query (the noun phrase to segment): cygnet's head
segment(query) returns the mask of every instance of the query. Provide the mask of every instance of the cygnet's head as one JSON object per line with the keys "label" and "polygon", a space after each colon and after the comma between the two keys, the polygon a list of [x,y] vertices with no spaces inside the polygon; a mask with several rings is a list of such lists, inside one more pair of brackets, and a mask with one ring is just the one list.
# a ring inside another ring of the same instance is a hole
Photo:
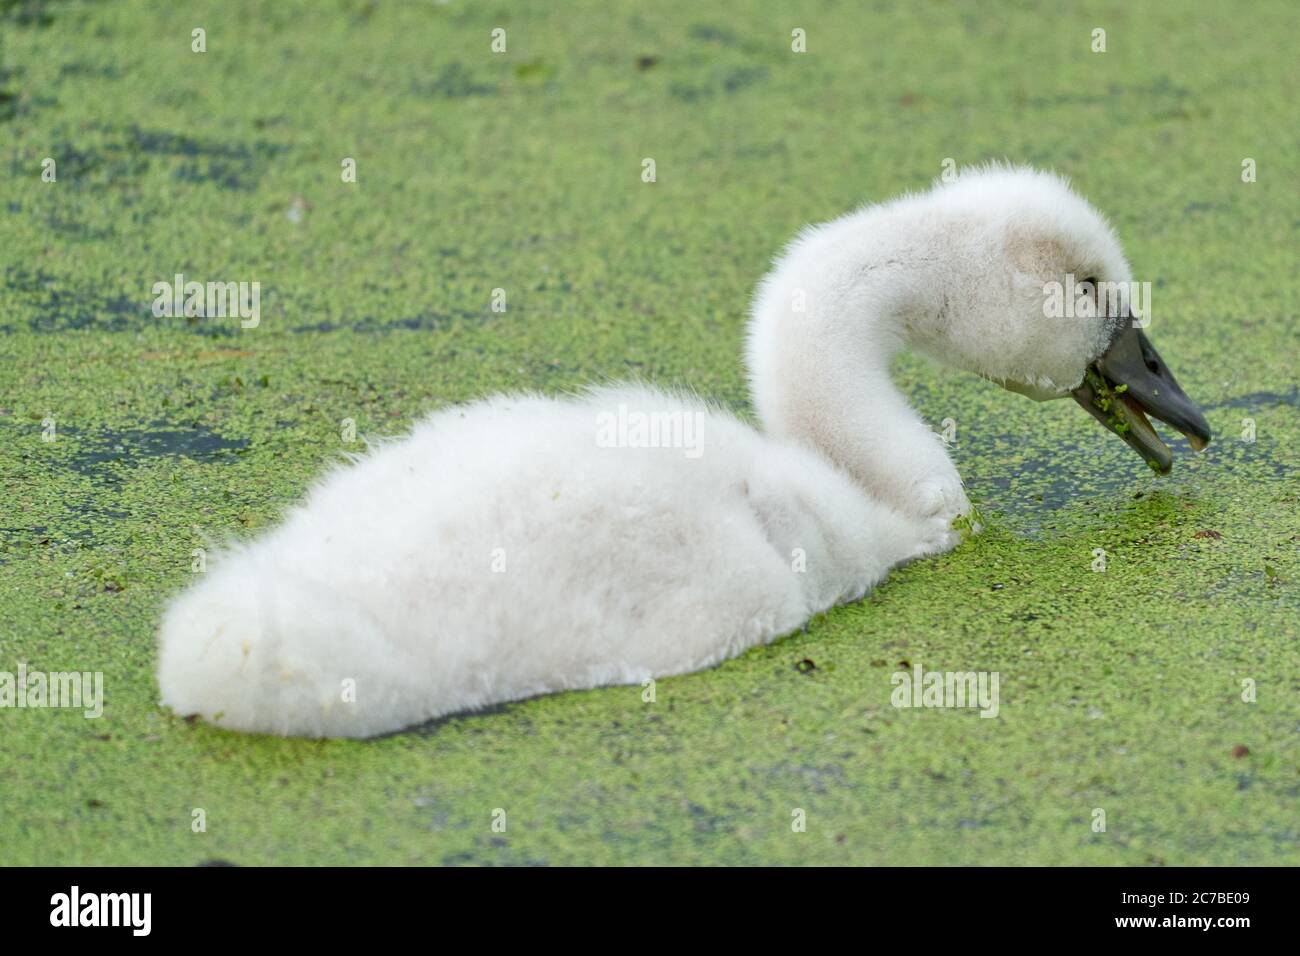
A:
{"label": "cygnet's head", "polygon": [[1144,332],[1150,306],[1143,291],[1150,286],[1136,284],[1115,233],[1103,216],[1056,175],[1025,168],[994,166],[967,171],[951,183],[940,183],[929,195],[932,214],[952,235],[949,254],[953,256],[952,319],[937,326],[933,351],[1008,388],[1040,400],[1070,396],[1133,447],[1157,472],[1168,472],[1172,455],[1149,423],[1148,413],[1183,432],[1197,451],[1210,441],[1211,432],[1199,409],[1186,396]]}

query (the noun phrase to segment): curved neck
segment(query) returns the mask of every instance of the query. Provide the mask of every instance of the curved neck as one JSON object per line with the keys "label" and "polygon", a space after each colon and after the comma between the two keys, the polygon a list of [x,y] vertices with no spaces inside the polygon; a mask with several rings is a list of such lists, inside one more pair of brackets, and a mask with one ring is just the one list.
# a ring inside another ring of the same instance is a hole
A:
{"label": "curved neck", "polygon": [[877,210],[851,215],[801,236],[763,283],[753,307],[747,351],[752,400],[768,434],[810,447],[849,473],[859,485],[890,498],[905,498],[918,473],[951,468],[943,446],[890,380],[889,364],[901,346],[926,338],[943,310],[945,295],[933,264],[934,249],[917,243],[918,230],[889,220],[903,211]]}

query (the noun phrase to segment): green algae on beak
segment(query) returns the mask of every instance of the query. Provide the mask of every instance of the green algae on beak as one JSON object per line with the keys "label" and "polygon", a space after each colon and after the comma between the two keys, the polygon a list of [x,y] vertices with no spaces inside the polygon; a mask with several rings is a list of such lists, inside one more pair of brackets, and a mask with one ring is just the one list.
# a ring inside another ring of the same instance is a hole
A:
{"label": "green algae on beak", "polygon": [[1172,452],[1159,438],[1140,406],[1126,398],[1127,387],[1122,385],[1113,387],[1094,366],[1090,366],[1080,387],[1071,394],[1081,406],[1138,452],[1157,474],[1168,474],[1172,465]]}
{"label": "green algae on beak", "polygon": [[1156,433],[1147,417],[1148,413],[1173,426],[1187,437],[1192,448],[1199,452],[1211,441],[1211,431],[1200,410],[1184,392],[1143,331],[1127,320],[1109,347],[1088,369],[1083,382],[1072,394],[1076,401],[1138,452],[1153,470],[1166,475],[1172,466],[1172,454]]}

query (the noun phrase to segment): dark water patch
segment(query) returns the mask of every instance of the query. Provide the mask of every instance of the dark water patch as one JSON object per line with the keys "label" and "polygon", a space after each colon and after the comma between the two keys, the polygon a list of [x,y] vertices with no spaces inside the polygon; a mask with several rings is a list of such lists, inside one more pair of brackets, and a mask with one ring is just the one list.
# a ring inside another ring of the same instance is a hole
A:
{"label": "dark water patch", "polygon": [[115,236],[115,232],[110,228],[104,227],[92,227],[84,222],[64,218],[56,211],[45,214],[43,218],[44,223],[50,231],[68,239],[76,241],[101,241],[110,240]]}
{"label": "dark water patch", "polygon": [[369,317],[354,321],[325,321],[292,327],[291,331],[295,333],[325,333],[343,330],[348,330],[363,334],[380,334],[396,330],[439,331],[450,327],[457,318],[466,318],[476,321],[482,321],[486,318],[485,314],[466,310],[460,310],[454,313],[426,313],[406,318],[394,320],[381,320]]}
{"label": "dark water patch", "polygon": [[14,555],[21,556],[35,551],[53,549],[62,552],[74,551],[83,546],[92,546],[103,536],[98,532],[103,525],[132,517],[128,513],[96,504],[92,501],[68,505],[63,516],[54,524],[35,524],[27,526],[0,526],[0,563],[4,563],[6,557]]}
{"label": "dark water patch", "polygon": [[15,90],[0,85],[0,122],[12,120],[17,114],[19,95]]}
{"label": "dark water patch", "polygon": [[238,191],[252,191],[255,187],[255,181],[246,176],[246,169],[221,160],[211,161],[204,162],[185,162],[174,171],[172,177],[178,181],[190,183],[213,183],[224,189]]}
{"label": "dark water patch", "polygon": [[57,281],[57,277],[40,269],[30,270],[20,265],[11,265],[5,270],[4,287],[9,291],[24,295],[34,295],[43,292],[47,286]]}
{"label": "dark water patch", "polygon": [[227,143],[164,130],[150,130],[131,125],[127,130],[129,145],[135,150],[152,155],[195,158],[222,158],[236,160],[247,160],[256,152],[271,158],[286,151],[287,147],[258,141],[252,147],[243,143]]}
{"label": "dark water patch", "polygon": [[159,421],[145,427],[80,433],[66,428],[60,430],[60,438],[68,438],[74,443],[74,450],[62,464],[71,470],[82,475],[103,478],[108,464],[132,469],[149,460],[164,457],[178,457],[207,462],[232,462],[236,454],[249,446],[248,439],[229,439],[203,426],[179,427],[174,423]]}
{"label": "dark water patch", "polygon": [[[1093,443],[1058,442],[1050,449],[1037,454],[1015,453],[1013,449],[1023,448],[1024,436],[1012,434],[984,437],[967,434],[979,458],[978,464],[964,466],[968,483],[982,490],[979,507],[1019,516],[1031,516],[1056,510],[1089,498],[1116,497],[1128,489],[1145,483],[1151,474],[1134,455],[1134,461],[1121,460],[1123,456],[1105,452]],[[994,464],[1003,462],[1006,470],[992,471]]]}
{"label": "dark water patch", "polygon": [[688,814],[695,832],[709,834],[727,831],[731,829],[731,822],[729,817],[723,814],[715,812],[704,806],[688,800],[687,805]]}
{"label": "dark water patch", "polygon": [[[1133,500],[1181,491],[1191,475],[1199,482],[1206,481],[1206,469],[1231,475],[1234,481],[1283,480],[1294,476],[1294,470],[1279,460],[1263,444],[1242,442],[1233,437],[1221,438],[1199,454],[1193,451],[1185,439],[1163,435],[1174,455],[1173,472],[1167,476],[1155,476],[1130,449],[1109,434],[1098,434],[1099,441],[1060,442],[1038,453],[1023,454],[1024,436],[1011,434],[992,436],[971,435],[967,433],[976,461],[958,463],[969,485],[978,491],[978,507],[1027,521],[1026,532],[1036,534],[1055,511],[1093,501]],[[993,471],[998,462],[1005,462],[1004,471]]]}
{"label": "dark water patch", "polygon": [[1253,409],[1263,407],[1272,407],[1281,405],[1296,406],[1300,405],[1300,386],[1292,385],[1288,392],[1258,391],[1234,397],[1220,402],[1201,406],[1206,410],[1214,410],[1226,408],[1241,409]]}
{"label": "dark water patch", "polygon": [[31,525],[29,526],[0,526],[0,566],[4,566],[16,557],[24,557],[29,553],[49,546],[53,539],[48,525]]}
{"label": "dark water patch", "polygon": [[[1193,115],[1181,105],[1192,94],[1190,89],[1172,83],[1168,77],[1161,77],[1146,85],[1109,84],[1106,92],[1109,97],[1143,104],[1143,109],[1149,119],[1184,118]],[[1039,95],[1031,95],[1022,92],[1015,95],[1014,102],[1020,106],[1035,109],[1096,105],[1101,102],[1094,90],[1076,91]],[[1164,112],[1152,112],[1152,108],[1164,106]]]}
{"label": "dark water patch", "polygon": [[692,39],[707,43],[712,43],[724,46],[735,47],[740,45],[740,39],[734,32],[726,28],[710,24],[696,24],[691,27],[689,33]]}
{"label": "dark water patch", "polygon": [[129,148],[139,153],[182,160],[172,175],[178,180],[196,183],[212,182],[225,189],[249,191],[253,189],[275,159],[288,151],[288,146],[261,140],[250,142],[226,142],[163,131],[142,129],[133,125],[127,132]]}
{"label": "dark water patch", "polygon": [[97,124],[90,127],[108,140],[91,148],[63,141],[53,145],[48,153],[57,161],[60,182],[85,183],[94,173],[96,182],[120,186],[138,181],[157,161],[173,164],[171,175],[178,180],[195,183],[213,183],[224,189],[246,191],[254,189],[275,160],[291,150],[287,145],[261,140],[247,142],[204,138],[167,131],[142,128],[137,125],[120,127]]}
{"label": "dark water patch", "polygon": [[115,522],[133,517],[129,513],[91,503],[82,503],[69,505],[64,516],[51,526],[40,525],[27,528],[0,528],[0,553],[17,552],[29,552],[39,549],[53,549],[66,553],[84,547],[92,547],[103,538],[102,529]]}
{"label": "dark water patch", "polygon": [[[1023,431],[996,431],[999,418],[991,413],[969,416],[970,424],[958,430],[958,444],[952,448],[954,460],[980,508],[1014,517],[1018,530],[1035,534],[1056,510],[1083,504],[1122,500],[1140,492],[1151,495],[1161,489],[1173,491],[1251,481],[1274,482],[1295,477],[1292,452],[1261,431],[1255,442],[1244,441],[1239,417],[1249,417],[1252,411],[1300,405],[1300,389],[1293,385],[1285,391],[1260,391],[1232,396],[1201,406],[1210,414],[1216,437],[1202,453],[1193,452],[1185,438],[1161,423],[1155,426],[1174,454],[1171,475],[1158,477],[1116,436],[1099,427],[1084,425],[1070,430],[1063,439],[1036,430],[1028,419]],[[956,380],[931,379],[907,382],[907,390],[934,430],[952,410],[968,407],[970,401]],[[1242,410],[1235,419],[1232,410]]]}
{"label": "dark water patch", "polygon": [[99,537],[98,530],[102,525],[132,517],[129,513],[106,507],[93,501],[70,505],[67,510],[70,516],[69,520],[60,522],[58,530],[65,538],[84,543],[92,543]]}
{"label": "dark water patch", "polygon": [[[52,142],[45,152],[49,157],[55,160],[56,170],[61,183],[85,177],[102,163],[102,154],[95,150],[82,149],[64,140]],[[19,166],[20,158],[15,155],[11,164],[11,170],[16,176],[20,171]]]}
{"label": "dark water patch", "polygon": [[21,117],[26,116],[38,109],[43,109],[56,105],[56,100],[47,96],[35,95],[28,91],[22,90],[0,77],[0,123],[9,122]]}
{"label": "dark water patch", "polygon": [[[12,333],[24,319],[32,331],[44,333],[83,330],[112,333],[136,331],[146,326],[159,326],[216,339],[233,337],[241,331],[240,318],[189,316],[159,317],[153,314],[154,297],[151,290],[155,276],[141,281],[141,290],[150,290],[147,297],[135,298],[120,292],[106,293],[96,283],[70,280],[39,268],[31,269],[21,265],[10,265],[0,276],[0,288],[10,292],[18,301],[18,305],[0,314],[0,333]],[[77,238],[98,238],[98,230],[78,224],[67,224],[84,230]],[[264,295],[263,317],[268,310],[265,304],[270,297]]]}
{"label": "dark water patch", "polygon": [[1297,472],[1296,467],[1275,457],[1273,451],[1276,446],[1262,439],[1252,442],[1245,441],[1235,434],[1223,433],[1201,453],[1192,452],[1185,440],[1167,441],[1175,456],[1174,468],[1177,475],[1178,462],[1196,459],[1204,462],[1204,466],[1231,472],[1237,478],[1249,475],[1250,480],[1295,479]]}
{"label": "dark water patch", "polygon": [[[146,173],[151,166],[148,158],[124,149],[120,144],[110,143],[93,146],[85,146],[60,139],[52,142],[45,153],[55,161],[59,185],[77,190],[91,184],[96,187],[117,186],[133,181]],[[20,171],[17,166],[19,159],[15,156],[10,166],[16,176]]]}
{"label": "dark water patch", "polygon": [[140,320],[152,316],[151,301],[135,300],[121,294],[106,294],[89,283],[75,283],[41,269],[30,269],[22,265],[11,265],[6,269],[0,282],[6,290],[16,295],[22,302],[21,306],[0,319],[0,328],[9,328],[27,314],[27,324],[33,331],[46,332],[91,328],[101,331],[120,332],[138,325]]}
{"label": "dark water patch", "polygon": [[60,76],[75,77],[87,77],[100,80],[116,80],[125,75],[125,71],[113,64],[94,64],[82,61],[61,64],[60,71]]}
{"label": "dark water patch", "polygon": [[739,91],[764,80],[768,77],[767,67],[744,67],[730,70],[722,77],[722,86],[725,92],[731,93]]}
{"label": "dark water patch", "polygon": [[0,0],[0,24],[11,23],[19,26],[45,28],[53,24],[55,20],[54,11],[56,4],[55,0]]}
{"label": "dark water patch", "polygon": [[677,82],[670,85],[669,92],[673,97],[683,102],[693,102],[720,94],[734,94],[767,79],[769,72],[766,66],[741,66],[726,68],[714,68],[709,74],[693,83]]}
{"label": "dark water patch", "polygon": [[469,69],[459,62],[448,63],[434,78],[417,80],[412,83],[410,88],[412,93],[421,97],[437,97],[447,99],[458,99],[493,96],[499,92],[498,84],[478,79]]}
{"label": "dark water patch", "polygon": [[764,767],[749,767],[749,774],[765,787],[782,786],[796,783],[802,790],[825,795],[830,789],[853,788],[843,767],[838,765],[817,766],[805,763],[782,762],[775,765]]}
{"label": "dark water patch", "polygon": [[1216,202],[1195,201],[1187,203],[1184,207],[1184,214],[1193,215],[1200,213],[1209,213],[1228,212],[1232,211],[1234,207],[1231,203],[1223,202]]}
{"label": "dark water patch", "polygon": [[73,514],[92,519],[102,518],[119,519],[129,517],[128,513],[100,506],[93,503],[82,503],[71,506],[68,510]]}

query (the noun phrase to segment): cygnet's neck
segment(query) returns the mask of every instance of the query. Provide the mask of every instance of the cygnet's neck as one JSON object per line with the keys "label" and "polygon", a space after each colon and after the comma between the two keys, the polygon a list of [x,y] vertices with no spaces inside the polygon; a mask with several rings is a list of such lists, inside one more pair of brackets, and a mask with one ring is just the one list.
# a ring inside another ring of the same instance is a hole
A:
{"label": "cygnet's neck", "polygon": [[890,362],[900,348],[911,345],[933,353],[942,336],[949,298],[945,233],[918,199],[857,212],[809,231],[794,242],[760,288],[753,307],[747,349],[752,400],[768,434],[810,447],[850,474],[863,488],[907,508],[919,484],[942,472],[943,480],[960,482],[936,434],[929,429],[890,380]]}

